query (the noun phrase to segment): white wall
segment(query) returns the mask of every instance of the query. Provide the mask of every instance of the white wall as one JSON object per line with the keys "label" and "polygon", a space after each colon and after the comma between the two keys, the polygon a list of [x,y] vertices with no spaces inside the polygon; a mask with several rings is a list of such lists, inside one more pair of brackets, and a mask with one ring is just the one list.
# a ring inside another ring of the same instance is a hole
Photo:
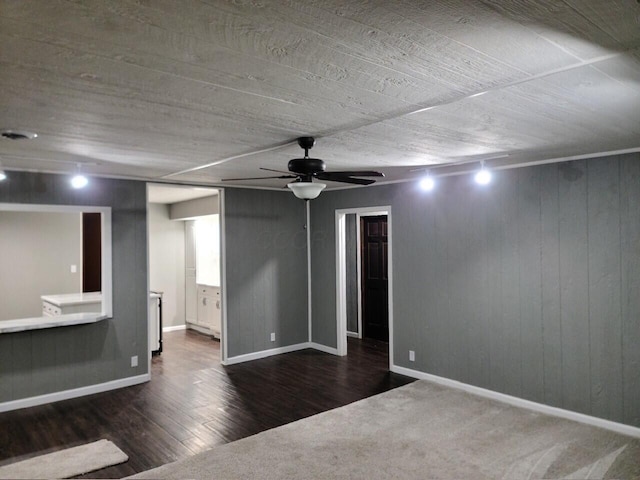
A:
{"label": "white wall", "polygon": [[[0,216],[0,320],[19,318],[38,317],[42,315],[42,304],[41,295],[50,294],[77,293],[81,291],[82,280],[81,269],[81,217],[79,213],[3,212]],[[71,273],[71,265],[77,265],[77,273]]]}
{"label": "white wall", "polygon": [[149,203],[148,208],[149,234],[149,258],[150,286],[151,290],[163,292],[163,327],[185,325],[185,234],[183,221],[172,221],[169,217],[169,205]]}
{"label": "white wall", "polygon": [[195,220],[196,248],[196,283],[212,286],[220,286],[220,272],[221,268],[220,259],[220,223],[219,214],[200,217]]}

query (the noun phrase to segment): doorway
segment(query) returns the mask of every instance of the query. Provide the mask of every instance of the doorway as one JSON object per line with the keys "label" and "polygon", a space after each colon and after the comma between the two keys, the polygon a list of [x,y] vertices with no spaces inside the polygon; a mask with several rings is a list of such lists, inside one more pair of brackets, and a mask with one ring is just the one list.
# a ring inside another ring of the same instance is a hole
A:
{"label": "doorway", "polygon": [[[393,366],[392,252],[392,219],[390,206],[380,206],[336,210],[336,286],[337,348],[338,355],[347,355],[347,336],[362,338],[368,336],[383,341],[388,341],[389,355],[389,369]],[[355,226],[356,247],[357,288],[349,287],[347,276],[353,253],[347,254],[347,235],[355,236],[349,232],[348,223]],[[349,314],[348,309],[353,311],[353,304],[357,310],[357,322],[351,319],[347,328]],[[364,310],[373,314],[370,320]],[[368,252],[364,247],[365,242],[369,243]],[[363,263],[367,263],[369,268],[363,268]],[[371,282],[364,281],[365,274]],[[354,302],[354,289],[357,297]],[[353,331],[356,324],[357,330]]]}
{"label": "doorway", "polygon": [[162,333],[189,329],[219,341],[220,361],[224,362],[226,353],[224,285],[223,192],[217,188],[161,184],[147,184],[147,190],[149,325],[149,361],[153,355],[162,355],[163,348]]}
{"label": "doorway", "polygon": [[388,342],[389,338],[388,317],[388,265],[387,261],[388,251],[388,225],[386,215],[360,216],[360,234],[361,242],[359,246],[361,253],[360,271],[361,283],[361,303],[359,307],[361,312],[362,337]]}

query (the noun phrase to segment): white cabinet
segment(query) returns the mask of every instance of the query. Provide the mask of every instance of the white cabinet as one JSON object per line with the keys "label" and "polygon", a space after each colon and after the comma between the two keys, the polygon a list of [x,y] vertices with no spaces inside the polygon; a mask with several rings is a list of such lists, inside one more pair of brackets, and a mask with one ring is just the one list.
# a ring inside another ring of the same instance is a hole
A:
{"label": "white cabinet", "polygon": [[197,318],[194,323],[200,327],[208,329],[216,336],[220,336],[221,303],[220,296],[220,288],[206,285],[197,285]]}
{"label": "white cabinet", "polygon": [[[220,287],[197,283],[197,278],[206,283],[212,282],[219,279],[219,275],[211,275],[211,271],[219,270],[219,264],[214,261],[215,254],[219,249],[219,231],[212,227],[218,224],[220,218],[216,215],[200,226],[200,233],[202,238],[198,241],[198,226],[197,221],[185,221],[185,282],[186,322],[190,327],[207,334],[212,334],[219,338],[221,330],[221,302]],[[202,235],[211,231],[217,232],[218,237],[214,235]],[[209,275],[202,275],[201,269],[209,271]]]}
{"label": "white cabinet", "polygon": [[43,300],[42,305],[42,312],[43,316],[57,316],[62,314],[61,312],[61,308],[53,304]]}

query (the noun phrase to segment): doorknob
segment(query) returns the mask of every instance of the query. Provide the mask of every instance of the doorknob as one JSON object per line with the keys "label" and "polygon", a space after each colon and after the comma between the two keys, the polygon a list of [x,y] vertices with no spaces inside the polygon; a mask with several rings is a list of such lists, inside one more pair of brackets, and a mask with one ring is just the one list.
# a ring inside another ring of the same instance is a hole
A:
{"label": "doorknob", "polygon": [[218,299],[216,302],[216,306],[219,310],[220,308],[220,302]]}
{"label": "doorknob", "polygon": [[207,298],[205,297],[203,297],[202,301],[204,306],[208,305],[207,304]]}

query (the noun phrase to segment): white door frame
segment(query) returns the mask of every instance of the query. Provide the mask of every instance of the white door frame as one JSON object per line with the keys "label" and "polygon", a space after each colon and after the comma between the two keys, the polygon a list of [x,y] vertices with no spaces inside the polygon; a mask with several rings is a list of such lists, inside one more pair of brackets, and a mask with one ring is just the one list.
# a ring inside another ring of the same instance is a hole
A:
{"label": "white door frame", "polygon": [[[337,349],[338,355],[343,356],[347,354],[346,274],[346,226],[345,215],[350,214],[355,214],[359,225],[360,217],[386,215],[388,220],[388,298],[389,348],[389,367],[393,367],[393,281],[392,242],[392,215],[391,206],[377,206],[343,209],[336,209],[335,214],[336,252],[336,308],[337,330]],[[360,293],[360,259],[358,259],[358,288],[359,304],[361,300]],[[362,332],[360,305],[359,306],[358,313],[359,330],[360,336]],[[359,226],[357,230],[359,234]]]}
{"label": "white door frame", "polygon": [[227,312],[227,299],[226,254],[226,250],[225,195],[225,190],[218,187],[218,192],[220,219],[220,241],[221,281],[221,348],[221,364],[226,366],[228,357]]}
{"label": "white door frame", "polygon": [[358,328],[357,332],[350,332],[347,328],[347,336],[351,336],[357,338],[362,339],[362,293],[361,289],[362,285],[361,276],[362,272],[361,257],[361,237],[360,220],[362,216],[373,215],[375,214],[366,214],[356,213],[355,216],[356,240],[356,266],[357,310],[357,324]]}
{"label": "white door frame", "polygon": [[[220,227],[220,232],[221,288],[221,342],[220,344],[221,364],[225,365],[227,361],[228,344],[227,333],[227,307],[226,270],[226,248],[225,225],[225,192],[223,188],[211,186],[197,186],[213,190],[217,190],[218,194]],[[156,183],[151,181],[146,183],[146,203],[145,207],[147,216],[147,308],[148,311],[148,300],[150,293],[150,259],[149,255],[150,229],[148,211],[148,191],[150,185],[154,185],[169,186],[177,188],[193,188],[195,185]],[[147,339],[148,369],[149,375],[151,372],[151,352],[149,346],[150,339]],[[149,322],[149,316],[147,311],[147,317]]]}

